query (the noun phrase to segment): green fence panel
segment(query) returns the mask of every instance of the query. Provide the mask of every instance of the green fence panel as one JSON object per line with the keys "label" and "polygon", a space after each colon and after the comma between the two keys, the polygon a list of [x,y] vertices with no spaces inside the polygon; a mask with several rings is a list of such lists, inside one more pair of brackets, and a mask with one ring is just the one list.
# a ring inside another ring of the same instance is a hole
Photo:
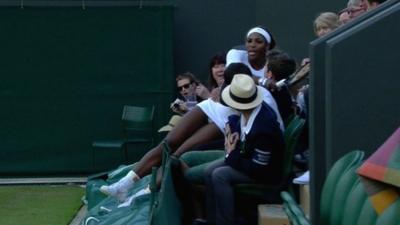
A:
{"label": "green fence panel", "polygon": [[328,164],[331,165],[336,160],[351,149],[358,148],[362,149],[370,156],[400,124],[400,91],[399,87],[400,79],[398,69],[398,64],[400,57],[400,28],[397,24],[400,19],[400,3],[378,13],[372,18],[363,22],[327,41],[326,57],[327,61],[326,86],[326,149]]}
{"label": "green fence panel", "polygon": [[[4,175],[67,174],[89,173],[95,170],[92,165],[93,155],[91,144],[93,140],[119,138],[121,134],[121,116],[123,105],[155,105],[156,109],[154,126],[156,130],[164,124],[170,116],[169,103],[173,99],[174,89],[174,80],[172,54],[172,36],[173,6],[163,6],[142,7],[134,6],[115,6],[111,4],[99,6],[51,6],[0,7],[0,43],[2,51],[0,58],[1,63],[0,102],[2,110],[0,112],[0,173]],[[145,150],[140,150],[138,154],[144,154]]]}

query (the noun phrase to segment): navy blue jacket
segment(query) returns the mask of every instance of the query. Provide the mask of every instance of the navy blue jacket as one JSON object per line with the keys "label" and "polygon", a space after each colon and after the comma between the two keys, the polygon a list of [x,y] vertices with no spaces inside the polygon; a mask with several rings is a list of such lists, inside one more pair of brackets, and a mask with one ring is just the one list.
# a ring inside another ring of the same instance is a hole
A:
{"label": "navy blue jacket", "polygon": [[279,90],[277,90],[271,91],[271,94],[275,100],[277,104],[278,108],[279,111],[283,121],[286,122],[290,116],[294,113],[294,106],[293,102],[292,97],[287,86],[285,85]]}
{"label": "navy blue jacket", "polygon": [[[235,149],[226,157],[225,162],[232,167],[259,181],[266,182],[277,182],[281,177],[283,166],[283,159],[285,147],[282,132],[276,119],[277,117],[274,111],[264,102],[263,102],[260,110],[255,119],[250,131],[246,136],[244,141],[237,144]],[[240,131],[240,118],[231,124],[230,125],[232,130]]]}

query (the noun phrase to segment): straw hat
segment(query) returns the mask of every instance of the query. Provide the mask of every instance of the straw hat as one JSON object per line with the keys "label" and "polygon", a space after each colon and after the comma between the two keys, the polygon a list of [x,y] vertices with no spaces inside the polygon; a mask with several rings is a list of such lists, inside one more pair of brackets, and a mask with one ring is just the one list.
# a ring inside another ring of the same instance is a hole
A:
{"label": "straw hat", "polygon": [[173,115],[175,116],[172,116],[167,125],[164,126],[159,129],[158,132],[168,132],[172,130],[176,125],[182,117],[178,115]]}
{"label": "straw hat", "polygon": [[236,74],[233,78],[231,85],[229,85],[223,90],[222,94],[222,98],[225,103],[232,108],[240,110],[244,110],[254,108],[263,102],[263,97],[261,87],[256,85],[251,77],[247,75],[243,74]]}

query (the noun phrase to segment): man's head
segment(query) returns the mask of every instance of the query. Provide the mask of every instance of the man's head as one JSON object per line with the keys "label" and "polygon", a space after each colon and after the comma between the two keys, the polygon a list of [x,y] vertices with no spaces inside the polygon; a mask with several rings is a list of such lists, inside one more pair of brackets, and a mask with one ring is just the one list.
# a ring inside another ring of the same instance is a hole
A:
{"label": "man's head", "polygon": [[[222,94],[222,92],[227,86],[231,84],[233,77],[237,74],[244,74],[250,76],[248,77],[252,77],[252,75],[251,71],[248,66],[242,63],[232,63],[225,69],[224,74],[224,82],[222,85],[220,90],[221,90],[220,94]],[[220,101],[220,103],[223,105],[228,106],[226,105],[221,96]]]}
{"label": "man's head", "polygon": [[381,4],[382,3],[386,1],[387,0],[366,0],[367,10],[371,10],[375,8]]}
{"label": "man's head", "polygon": [[222,98],[226,105],[232,108],[236,109],[240,111],[245,110],[249,110],[255,108],[263,102],[263,95],[260,87],[255,84],[253,79],[249,76],[244,74],[236,74],[233,78],[231,84],[226,87],[222,92]]}
{"label": "man's head", "polygon": [[178,75],[176,79],[178,92],[184,97],[191,96],[195,95],[196,87],[196,80],[193,74],[189,72],[188,72]]}
{"label": "man's head", "polygon": [[271,78],[277,81],[284,79],[285,79],[290,75],[296,70],[296,61],[287,54],[282,52],[268,59],[268,64],[265,66],[267,67],[266,74],[268,78]]}
{"label": "man's head", "polygon": [[349,20],[350,22],[350,16],[347,8],[342,10],[338,13],[339,17],[339,24],[341,25],[346,24]]}
{"label": "man's head", "polygon": [[251,71],[248,66],[242,63],[232,63],[225,69],[224,74],[224,80],[225,86],[230,84],[235,74],[245,74],[251,76],[252,76]]}
{"label": "man's head", "polygon": [[359,16],[364,13],[367,9],[367,5],[366,1],[368,0],[349,0],[347,4],[347,11],[349,15],[349,18],[350,20],[355,18]]}

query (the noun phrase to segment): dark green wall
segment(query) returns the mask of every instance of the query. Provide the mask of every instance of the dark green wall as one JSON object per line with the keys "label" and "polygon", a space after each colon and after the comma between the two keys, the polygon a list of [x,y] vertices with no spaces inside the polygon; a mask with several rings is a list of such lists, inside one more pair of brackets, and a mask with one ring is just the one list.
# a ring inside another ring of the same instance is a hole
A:
{"label": "dark green wall", "polygon": [[0,142],[0,172],[4,174],[71,173],[89,172],[93,170],[91,142],[96,139],[117,138],[121,136],[121,114],[123,105],[156,105],[156,128],[160,127],[169,118],[168,106],[173,97],[173,85],[172,36],[173,8],[165,6],[139,8],[135,6],[123,7],[104,7],[86,6],[86,10],[81,7],[33,7],[25,6],[23,10],[18,7],[1,7],[0,12],[1,77],[0,88],[1,119]]}
{"label": "dark green wall", "polygon": [[[400,4],[375,14],[374,17],[356,25],[351,29],[327,41],[326,52],[327,65],[326,72],[326,126],[327,134],[326,151],[331,154],[327,157],[329,166],[350,149],[360,148],[369,155],[375,151],[384,141],[400,124],[400,104],[399,97],[400,91],[399,87],[400,80],[398,69],[400,42],[400,26],[396,26],[400,18]],[[391,35],[374,35],[387,33]]]}
{"label": "dark green wall", "polygon": [[244,37],[249,28],[258,25],[262,25],[270,29],[273,34],[276,38],[279,47],[285,50],[300,61],[308,55],[308,43],[314,39],[312,23],[317,14],[322,11],[337,11],[345,6],[348,1],[308,0],[296,1],[286,0],[276,1],[254,0],[204,0],[200,1],[196,0],[175,0],[176,10],[175,9],[174,44],[174,65],[176,73],[187,71],[192,71],[204,81],[208,75],[207,68],[209,60],[214,53],[220,51],[227,51],[232,47],[244,43]]}
{"label": "dark green wall", "polygon": [[387,2],[378,9],[367,13],[351,23],[322,38],[311,43],[310,47],[312,63],[310,104],[311,104],[310,116],[311,158],[311,201],[313,220],[317,225],[321,189],[327,173],[336,160],[351,150],[358,149],[365,151],[367,157],[377,149],[400,124],[399,85],[400,81],[397,66],[400,55],[398,51],[400,45],[398,41],[400,37],[400,30],[397,24],[400,18],[400,3],[396,0]]}

